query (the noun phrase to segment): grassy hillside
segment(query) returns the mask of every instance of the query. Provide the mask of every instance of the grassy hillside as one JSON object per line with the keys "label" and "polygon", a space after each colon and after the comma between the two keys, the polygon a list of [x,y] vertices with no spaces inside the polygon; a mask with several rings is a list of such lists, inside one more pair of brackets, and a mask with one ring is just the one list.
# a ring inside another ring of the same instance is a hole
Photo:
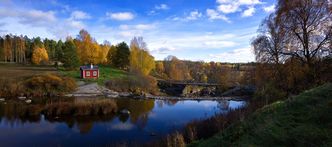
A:
{"label": "grassy hillside", "polygon": [[235,124],[231,126],[223,132],[207,140],[197,141],[189,146],[199,146],[203,147],[210,146],[267,146],[271,145],[284,146],[332,146],[332,84],[327,84],[303,93],[286,101],[277,102],[267,106],[257,111],[242,122]]}
{"label": "grassy hillside", "polygon": [[[115,79],[124,78],[128,76],[128,73],[122,70],[117,69],[106,66],[99,66],[99,69],[100,73],[99,78],[95,80],[93,79],[85,79],[85,81],[90,82],[96,82],[101,85],[103,85],[105,81],[107,81],[111,79]],[[78,68],[77,70],[71,71],[62,71],[60,72],[66,76],[67,76],[71,77],[77,80],[81,80],[80,75],[80,71]]]}

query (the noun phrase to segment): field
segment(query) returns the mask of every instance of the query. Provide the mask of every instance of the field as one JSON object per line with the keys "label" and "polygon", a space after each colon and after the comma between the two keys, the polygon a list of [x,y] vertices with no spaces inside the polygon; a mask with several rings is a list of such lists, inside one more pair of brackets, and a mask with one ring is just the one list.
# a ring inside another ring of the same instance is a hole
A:
{"label": "field", "polygon": [[285,101],[280,101],[264,107],[256,112],[247,119],[239,123],[238,122],[219,134],[209,139],[195,142],[190,146],[203,146],[201,147],[210,146],[268,146],[272,144],[280,146],[332,146],[332,88],[332,84],[326,84],[326,85],[307,91],[297,96]]}
{"label": "field", "polygon": [[37,75],[45,74],[49,73],[52,74],[56,74],[58,73],[56,69],[52,66],[43,66],[25,65],[9,63],[0,63],[0,78],[13,79],[18,79],[18,80]]}
{"label": "field", "polygon": [[28,65],[9,63],[0,63],[0,78],[19,80],[22,80],[27,78],[33,76],[48,74],[56,74],[71,77],[75,79],[76,80],[82,80],[86,82],[96,82],[101,85],[102,85],[107,81],[111,79],[120,79],[129,76],[129,74],[125,71],[104,66],[99,66],[100,74],[100,75],[99,79],[84,79],[84,80],[80,78],[80,70],[78,69],[73,71],[61,70],[57,70],[55,67],[51,66],[46,66]]}
{"label": "field", "polygon": [[104,85],[104,81],[105,82],[112,79],[118,79],[125,78],[130,75],[126,72],[122,70],[116,69],[106,66],[99,66],[99,79],[84,79],[84,80],[80,78],[80,71],[79,69],[72,71],[60,70],[60,73],[64,75],[64,76],[68,76],[73,78],[77,80],[82,80],[86,82],[96,82],[100,85]]}

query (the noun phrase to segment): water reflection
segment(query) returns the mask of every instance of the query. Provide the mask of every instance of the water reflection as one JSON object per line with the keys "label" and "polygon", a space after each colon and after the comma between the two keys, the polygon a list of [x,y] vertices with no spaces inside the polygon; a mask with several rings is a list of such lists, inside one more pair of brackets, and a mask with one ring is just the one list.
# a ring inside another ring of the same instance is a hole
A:
{"label": "water reflection", "polygon": [[[187,123],[193,120],[202,119],[213,116],[217,113],[226,113],[231,109],[242,107],[245,103],[241,101],[182,101],[170,100],[166,101],[162,100],[145,100],[123,99],[114,99],[118,112],[122,110],[128,110],[131,114],[115,113],[104,115],[80,116],[64,116],[44,115],[43,110],[45,103],[26,105],[28,104],[14,102],[5,104],[0,103],[0,142],[5,146],[35,145],[39,146],[48,145],[77,145],[81,144],[85,146],[88,145],[108,145],[121,142],[133,141],[140,143],[152,140],[165,135],[183,127]],[[14,137],[21,142],[11,141]]]}

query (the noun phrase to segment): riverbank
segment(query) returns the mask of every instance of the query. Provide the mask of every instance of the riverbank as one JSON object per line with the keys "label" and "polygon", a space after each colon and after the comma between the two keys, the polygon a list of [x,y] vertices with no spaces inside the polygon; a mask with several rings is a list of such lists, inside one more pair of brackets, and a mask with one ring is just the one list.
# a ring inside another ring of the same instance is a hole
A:
{"label": "riverbank", "polygon": [[197,97],[183,97],[169,96],[165,95],[163,96],[159,96],[143,93],[142,95],[138,95],[130,92],[118,92],[111,90],[110,90],[103,86],[99,85],[96,83],[90,83],[84,84],[84,82],[80,84],[77,85],[81,85],[72,93],[65,95],[67,97],[95,97],[116,98],[123,98],[144,99],[165,100],[229,100],[240,101],[245,100],[250,98],[250,96],[238,96],[212,97],[207,96]]}
{"label": "riverbank", "polygon": [[202,146],[200,147],[210,146],[268,146],[272,144],[277,144],[281,146],[331,146],[332,144],[332,84],[328,84],[309,90],[297,96],[289,98],[288,100],[275,102],[275,103],[268,105],[258,110],[246,119],[235,124],[226,129],[215,136],[208,139],[194,142],[189,146]]}

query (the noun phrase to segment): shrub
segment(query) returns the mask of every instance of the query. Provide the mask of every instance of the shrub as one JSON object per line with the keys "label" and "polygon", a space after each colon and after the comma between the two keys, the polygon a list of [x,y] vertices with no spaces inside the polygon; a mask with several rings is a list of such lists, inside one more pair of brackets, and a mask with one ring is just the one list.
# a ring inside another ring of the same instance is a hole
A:
{"label": "shrub", "polygon": [[23,93],[23,89],[24,89],[22,85],[17,81],[15,80],[3,78],[0,78],[0,97],[9,97],[19,95],[22,93]]}
{"label": "shrub", "polygon": [[287,94],[283,91],[275,87],[274,84],[270,83],[266,83],[261,89],[257,90],[255,94],[254,99],[258,101],[263,102],[266,104],[272,103],[273,102],[277,100],[281,100],[287,97]]}
{"label": "shrub", "polygon": [[76,84],[74,80],[70,78],[65,77],[65,78],[60,77],[56,75],[51,74],[47,74],[45,75],[41,75],[32,77],[24,81],[24,85],[26,88],[26,92],[34,96],[43,96],[48,95],[46,96],[57,95],[61,95],[66,92],[69,92],[75,89],[76,88]]}
{"label": "shrub", "polygon": [[136,75],[134,76],[129,76],[126,78],[118,79],[114,79],[107,82],[106,81],[106,86],[110,89],[117,91],[126,92],[132,92],[137,94],[141,94],[144,92],[148,92],[154,94],[158,93],[157,82],[154,78],[150,76]]}

